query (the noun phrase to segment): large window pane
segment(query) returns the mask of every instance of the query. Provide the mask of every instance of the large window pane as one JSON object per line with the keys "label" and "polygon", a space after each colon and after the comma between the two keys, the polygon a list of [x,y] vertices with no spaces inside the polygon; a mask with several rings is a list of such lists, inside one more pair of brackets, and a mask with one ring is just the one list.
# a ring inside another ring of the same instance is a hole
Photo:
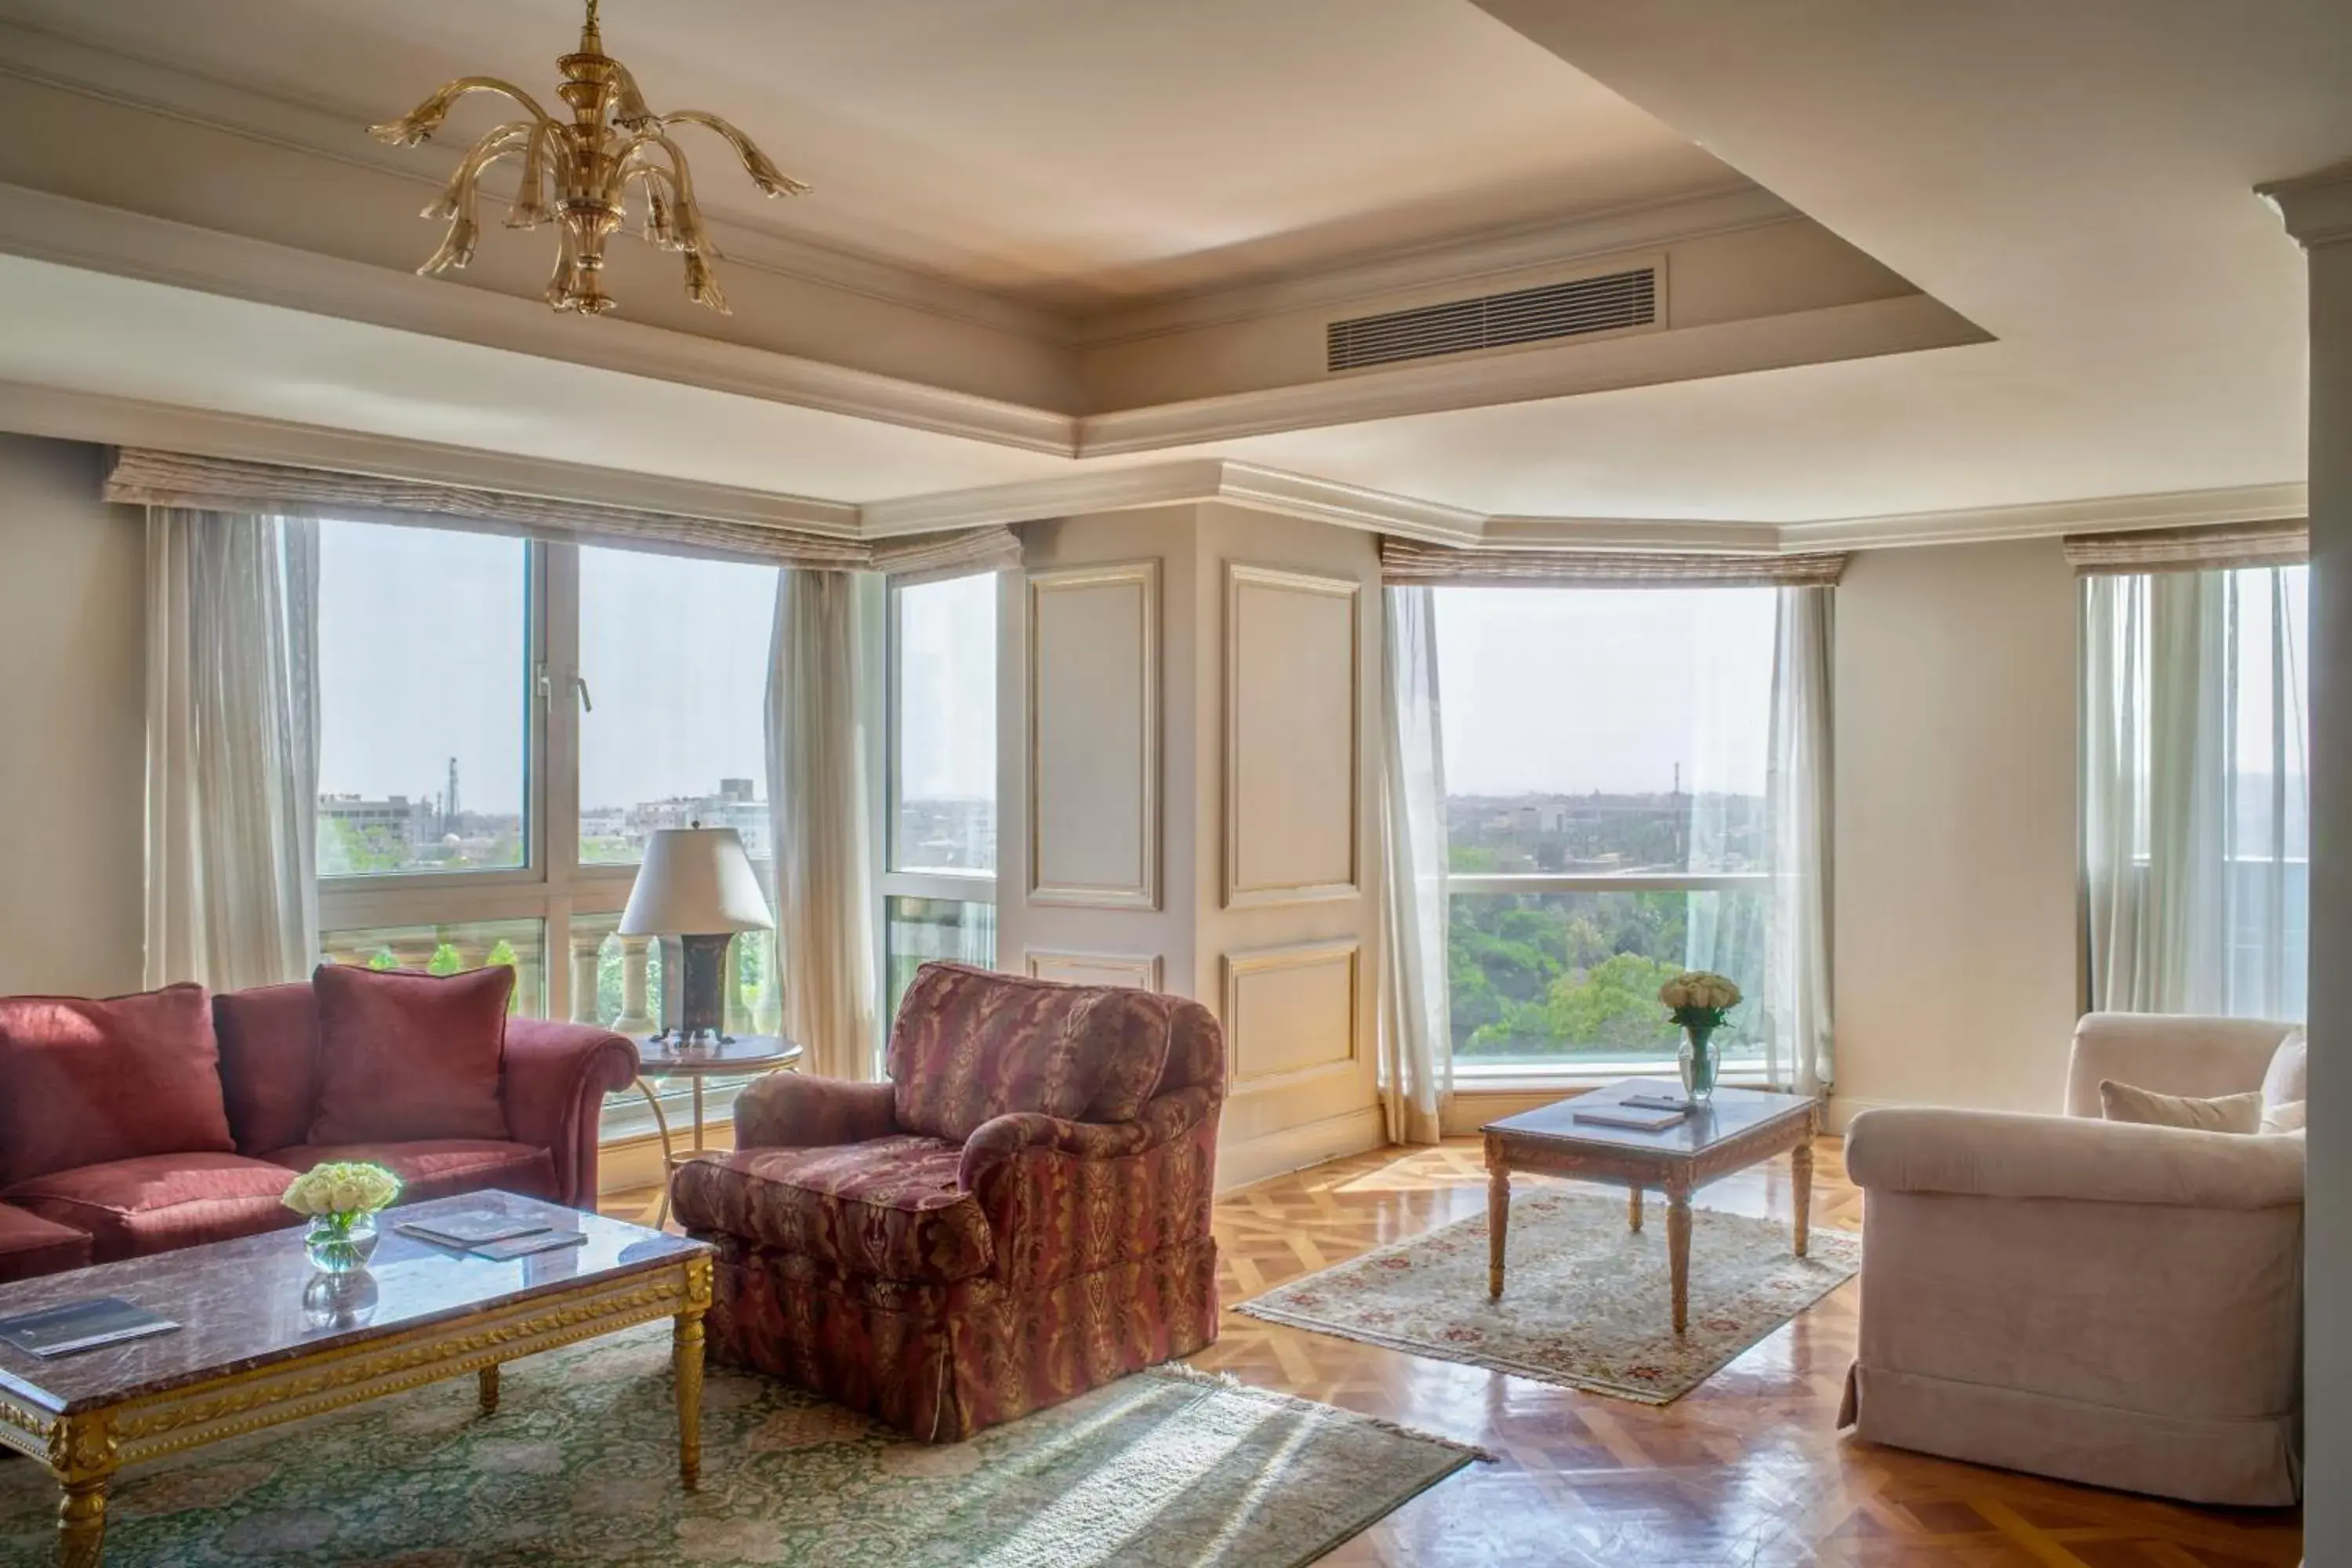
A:
{"label": "large window pane", "polygon": [[1775,589],[1440,589],[1435,593],[1451,868],[1462,876],[1552,879],[1520,890],[1475,887],[1452,900],[1449,963],[1454,1049],[1465,1063],[1637,1062],[1671,1057],[1678,1040],[1655,992],[1667,976],[1694,966],[1729,974],[1749,997],[1719,1040],[1733,1058],[1754,1055],[1768,934],[1763,874],[1769,858],[1767,777],[1777,597]]}
{"label": "large window pane", "polygon": [[584,864],[636,863],[652,831],[698,823],[736,827],[753,858],[767,858],[770,833],[765,775],[765,698],[777,584],[775,568],[585,547],[580,551],[580,668],[591,705],[580,719],[580,858]]}
{"label": "large window pane", "polygon": [[892,867],[901,870],[992,870],[996,863],[996,576],[982,574],[902,587],[894,592],[894,633]]}
{"label": "large window pane", "polygon": [[526,860],[530,592],[527,545],[519,540],[446,531],[331,521],[320,526],[319,665],[320,704],[319,869],[322,877],[520,867]]}
{"label": "large window pane", "polygon": [[996,911],[993,904],[918,897],[891,897],[886,900],[886,963],[888,1010],[893,1018],[908,984],[923,963],[939,958],[985,967],[993,967],[996,961]]}
{"label": "large window pane", "polygon": [[[1458,1061],[1504,1064],[1586,1060],[1630,1063],[1673,1055],[1680,1037],[1655,994],[1665,980],[1685,969],[1695,932],[1711,953],[1712,966],[1734,980],[1749,998],[1760,994],[1767,894],[1761,887],[1706,891],[1456,894],[1451,900],[1450,952],[1452,1039]],[[1728,1059],[1761,1057],[1761,1044],[1752,1028],[1758,1011],[1753,1005],[1739,1007],[1716,1042]]]}

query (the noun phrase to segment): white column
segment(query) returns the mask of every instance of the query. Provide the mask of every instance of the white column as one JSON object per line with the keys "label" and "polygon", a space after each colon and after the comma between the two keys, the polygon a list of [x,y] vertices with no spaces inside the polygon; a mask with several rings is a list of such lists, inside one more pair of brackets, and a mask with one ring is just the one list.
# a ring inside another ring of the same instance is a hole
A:
{"label": "white column", "polygon": [[648,937],[622,935],[622,1011],[612,1026],[616,1032],[634,1035],[649,1034],[655,1026],[648,1006],[647,960]]}
{"label": "white column", "polygon": [[2352,1319],[2352,968],[2340,960],[2352,947],[2352,161],[2328,170],[2263,188],[2308,254],[2310,309],[2309,509],[2312,552],[2310,673],[2311,851],[2308,1016],[2311,1039],[2305,1284],[2305,1561],[2312,1564],[2352,1563],[2352,1342],[2342,1330]]}
{"label": "white column", "polygon": [[599,952],[603,934],[583,932],[575,930],[570,938],[571,995],[570,1018],[572,1023],[591,1025],[597,1023]]}

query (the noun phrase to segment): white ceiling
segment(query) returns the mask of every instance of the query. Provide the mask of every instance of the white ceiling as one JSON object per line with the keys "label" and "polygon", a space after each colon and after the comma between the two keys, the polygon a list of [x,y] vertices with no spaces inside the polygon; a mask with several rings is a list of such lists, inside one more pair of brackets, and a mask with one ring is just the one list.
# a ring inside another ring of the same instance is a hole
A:
{"label": "white ceiling", "polygon": [[[1814,520],[2300,480],[2305,466],[2302,259],[2251,186],[2352,155],[2352,6],[2342,0],[2263,0],[2258,16],[2205,0],[1814,0],[1758,7],[1695,0],[1145,0],[671,5],[695,30],[640,44],[655,0],[608,0],[608,43],[634,60],[656,104],[689,100],[740,116],[828,195],[784,210],[845,241],[1044,297],[1092,301],[1412,235],[1718,177],[1679,137],[1780,195],[1996,336],[1984,345],[1252,438],[1202,450],[1483,511],[1553,516]],[[375,328],[322,336],[153,296],[96,297],[0,286],[0,377],[26,368],[140,395],[213,399],[288,416],[856,501],[1100,468],[702,392],[609,399],[603,373],[470,361]],[[358,7],[330,0],[0,0],[0,12],[144,38],[151,51],[312,81],[313,91],[402,107],[449,70],[500,64],[540,82],[572,9],[561,0]],[[762,25],[792,47],[753,45]]]}
{"label": "white ceiling", "polygon": [[[1721,165],[1673,132],[1461,0],[604,0],[605,47],[628,63],[656,109],[701,108],[731,118],[814,191],[777,204],[760,199],[713,138],[691,146],[707,206],[1042,305],[1079,311],[1560,215],[1734,184]],[[458,73],[502,74],[551,105],[557,56],[576,46],[578,0],[412,0],[364,6],[344,0],[0,0],[0,13],[348,112],[355,127],[394,116]],[[478,100],[452,118],[457,130],[487,129],[498,110]]]}

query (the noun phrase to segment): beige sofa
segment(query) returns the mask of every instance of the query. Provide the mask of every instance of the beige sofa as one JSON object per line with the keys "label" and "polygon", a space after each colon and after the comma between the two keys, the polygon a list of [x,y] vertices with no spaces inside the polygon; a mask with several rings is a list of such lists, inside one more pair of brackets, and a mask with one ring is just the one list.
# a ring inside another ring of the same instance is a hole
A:
{"label": "beige sofa", "polygon": [[1865,1194],[1861,1338],[1842,1420],[1865,1440],[2078,1481],[2208,1503],[2285,1506],[2298,1499],[2304,1135],[2239,1135],[2100,1121],[2099,1081],[2107,1078],[2168,1093],[2210,1096],[2258,1089],[2288,1025],[2230,1019],[2092,1014],[2075,1030],[2063,1117],[1914,1108],[1858,1115],[1847,1133],[1846,1166]]}

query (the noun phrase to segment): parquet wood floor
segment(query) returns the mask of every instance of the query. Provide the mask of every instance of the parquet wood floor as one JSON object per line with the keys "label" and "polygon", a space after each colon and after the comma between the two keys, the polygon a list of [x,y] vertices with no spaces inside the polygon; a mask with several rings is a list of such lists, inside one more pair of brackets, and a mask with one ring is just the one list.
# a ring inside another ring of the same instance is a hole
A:
{"label": "parquet wood floor", "polygon": [[[1497,1457],[1457,1473],[1322,1560],[1326,1568],[1456,1568],[1496,1564],[1569,1568],[1763,1568],[1817,1563],[1850,1568],[2264,1568],[2298,1562],[2301,1525],[2293,1512],[2201,1510],[1855,1444],[1833,1429],[1843,1379],[1854,1347],[1859,1281],[1843,1286],[1675,1405],[1654,1408],[1251,1319],[1229,1309],[1271,1286],[1482,1209],[1486,1191],[1475,1142],[1388,1151],[1343,1159],[1234,1193],[1217,1205],[1225,1311],[1220,1342],[1192,1359],[1195,1365],[1480,1446]],[[1790,1178],[1786,1157],[1703,1189],[1703,1206],[1788,1218]],[[1812,1222],[1818,1227],[1859,1229],[1862,1194],[1845,1178],[1837,1139],[1818,1140]],[[655,1194],[623,1194],[606,1209],[629,1219],[650,1216]]]}

